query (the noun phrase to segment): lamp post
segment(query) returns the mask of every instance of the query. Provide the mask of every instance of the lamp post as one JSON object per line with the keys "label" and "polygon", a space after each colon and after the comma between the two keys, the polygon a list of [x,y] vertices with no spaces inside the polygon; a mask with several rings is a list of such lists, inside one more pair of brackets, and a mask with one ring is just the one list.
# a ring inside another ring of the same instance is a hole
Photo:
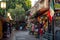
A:
{"label": "lamp post", "polygon": [[1,7],[4,11],[3,16],[7,17],[6,16],[6,2],[5,1],[1,1]]}
{"label": "lamp post", "polygon": [[7,18],[8,16],[10,20],[13,20],[10,13],[7,13]]}

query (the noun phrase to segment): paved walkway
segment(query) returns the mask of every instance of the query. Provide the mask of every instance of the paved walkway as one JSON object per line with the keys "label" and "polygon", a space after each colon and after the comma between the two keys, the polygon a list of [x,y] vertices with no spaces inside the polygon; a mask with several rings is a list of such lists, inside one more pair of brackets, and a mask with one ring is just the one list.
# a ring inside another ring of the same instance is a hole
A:
{"label": "paved walkway", "polygon": [[[29,32],[27,31],[13,31],[11,35],[11,38],[8,40],[39,40],[41,39],[36,39],[33,35],[29,35]],[[42,38],[42,40],[47,40],[43,38]]]}

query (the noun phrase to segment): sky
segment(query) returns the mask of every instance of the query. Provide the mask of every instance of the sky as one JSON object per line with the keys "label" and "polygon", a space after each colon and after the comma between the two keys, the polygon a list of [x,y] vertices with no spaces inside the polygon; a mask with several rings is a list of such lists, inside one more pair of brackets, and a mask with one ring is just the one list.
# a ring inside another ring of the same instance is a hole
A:
{"label": "sky", "polygon": [[31,2],[32,6],[34,6],[34,4],[39,0],[31,0],[32,4]]}
{"label": "sky", "polygon": [[1,1],[3,0],[0,0]]}

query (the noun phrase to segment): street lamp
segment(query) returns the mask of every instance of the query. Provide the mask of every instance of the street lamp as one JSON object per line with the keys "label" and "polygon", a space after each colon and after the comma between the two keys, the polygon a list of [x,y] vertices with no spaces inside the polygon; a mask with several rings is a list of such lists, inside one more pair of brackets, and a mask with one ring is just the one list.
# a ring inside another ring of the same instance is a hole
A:
{"label": "street lamp", "polygon": [[5,12],[4,13],[3,15],[6,16],[6,9],[5,11],[6,8],[6,2],[4,1],[5,2],[1,1],[1,8],[4,9]]}
{"label": "street lamp", "polygon": [[8,16],[10,20],[13,20],[10,13],[7,13],[7,18]]}
{"label": "street lamp", "polygon": [[4,9],[6,8],[6,2],[1,2],[1,8]]}

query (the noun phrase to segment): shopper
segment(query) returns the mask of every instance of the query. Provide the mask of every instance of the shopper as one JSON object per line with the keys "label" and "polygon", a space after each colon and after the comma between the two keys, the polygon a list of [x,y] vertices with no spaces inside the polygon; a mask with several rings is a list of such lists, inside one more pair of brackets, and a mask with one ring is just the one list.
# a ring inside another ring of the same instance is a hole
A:
{"label": "shopper", "polygon": [[32,35],[34,35],[34,29],[35,27],[33,23],[32,24]]}

